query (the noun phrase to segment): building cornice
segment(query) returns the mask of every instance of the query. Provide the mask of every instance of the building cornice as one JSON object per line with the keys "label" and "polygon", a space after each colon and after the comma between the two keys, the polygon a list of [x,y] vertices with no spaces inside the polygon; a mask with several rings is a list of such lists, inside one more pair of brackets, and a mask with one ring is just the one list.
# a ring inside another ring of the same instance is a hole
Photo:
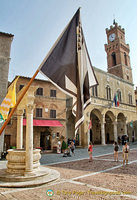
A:
{"label": "building cornice", "polygon": [[102,70],[98,68],[94,67],[93,67],[95,71],[97,71],[106,75],[107,76],[111,77],[117,80],[130,85],[133,86],[134,86],[134,84],[127,81],[121,78],[109,73]]}

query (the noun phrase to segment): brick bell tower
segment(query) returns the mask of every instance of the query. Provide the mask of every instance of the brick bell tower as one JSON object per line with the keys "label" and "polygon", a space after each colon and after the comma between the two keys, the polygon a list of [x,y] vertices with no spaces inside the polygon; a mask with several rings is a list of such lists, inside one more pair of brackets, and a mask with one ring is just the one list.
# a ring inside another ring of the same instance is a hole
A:
{"label": "brick bell tower", "polygon": [[132,71],[130,63],[130,58],[129,54],[130,50],[129,46],[130,45],[125,43],[125,30],[115,22],[115,20],[114,19],[113,26],[110,26],[110,29],[106,28],[107,40],[108,44],[105,44],[105,50],[107,54],[108,73],[114,74],[115,75],[131,83],[133,83],[132,75]]}

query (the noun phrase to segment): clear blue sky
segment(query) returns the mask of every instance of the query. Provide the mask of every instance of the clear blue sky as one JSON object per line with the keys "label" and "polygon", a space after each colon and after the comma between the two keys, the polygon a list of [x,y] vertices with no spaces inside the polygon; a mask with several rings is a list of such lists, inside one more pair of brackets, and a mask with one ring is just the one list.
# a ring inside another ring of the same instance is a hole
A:
{"label": "clear blue sky", "polygon": [[[107,71],[107,56],[104,48],[104,44],[107,43],[107,39],[105,29],[110,27],[113,23],[114,16],[117,23],[125,29],[126,43],[130,44],[130,57],[134,83],[136,87],[137,85],[137,12],[137,0],[116,0],[112,1],[108,0],[0,0],[0,32],[12,33],[14,37],[11,48],[11,58],[9,74],[9,79],[10,81],[17,75],[32,77],[42,61],[56,40],[75,13],[78,8],[81,7],[81,17],[83,29],[92,65],[105,71]],[[41,75],[38,75],[37,78],[45,78]]]}

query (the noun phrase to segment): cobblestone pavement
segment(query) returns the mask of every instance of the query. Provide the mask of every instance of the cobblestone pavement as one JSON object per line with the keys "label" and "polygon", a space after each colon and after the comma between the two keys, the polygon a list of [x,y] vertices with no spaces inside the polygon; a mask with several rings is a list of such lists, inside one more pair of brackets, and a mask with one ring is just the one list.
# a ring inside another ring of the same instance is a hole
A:
{"label": "cobblestone pavement", "polygon": [[[136,193],[132,194],[133,193],[125,194],[120,194],[119,190],[115,190],[111,189],[111,191],[108,187],[104,187],[103,184],[99,185],[98,183],[93,185],[91,176],[95,178],[95,174],[101,177],[101,174],[104,173],[104,179],[107,178],[104,172],[111,171],[119,169],[120,171],[122,162],[116,163],[111,161],[113,158],[113,144],[109,145],[101,146],[98,145],[94,146],[93,155],[96,159],[91,166],[94,166],[95,164],[100,162],[99,166],[94,168],[94,170],[89,168],[91,163],[88,163],[88,161],[79,161],[85,163],[80,169],[77,164],[80,163],[76,160],[80,160],[88,158],[87,148],[75,148],[75,156],[67,157],[63,157],[63,154],[54,154],[52,153],[42,154],[41,161],[40,161],[42,165],[54,165],[52,167],[56,168],[55,164],[59,163],[63,163],[71,161],[77,161],[74,165],[73,163],[74,169],[70,168],[58,168],[62,174],[61,179],[56,182],[52,184],[44,185],[34,188],[0,188],[0,200],[59,200],[72,200],[76,199],[85,200],[94,200],[98,199],[109,200],[111,199],[116,200],[131,200],[137,199]],[[105,164],[105,171],[102,167],[101,158],[98,159],[98,156],[104,155],[106,154],[111,156],[102,156],[102,160],[107,160]],[[126,183],[126,177],[120,173],[117,176],[118,182],[122,179],[125,181],[124,184]],[[131,166],[130,162],[128,168],[124,169],[128,178],[130,178],[129,170],[130,168],[132,172]],[[129,144],[131,149],[137,149],[137,142]],[[50,188],[54,192],[54,196],[47,196],[47,192]],[[6,164],[6,161],[0,161],[0,169]],[[114,177],[114,174],[111,172],[108,178]],[[136,170],[137,166],[137,160],[135,160],[135,167],[133,166]],[[81,177],[84,178],[83,181],[76,179]],[[136,179],[137,171],[136,174],[132,178]],[[120,151],[122,151],[122,146],[120,146]],[[88,168],[84,168],[86,164]],[[69,178],[69,173],[72,177]],[[76,164],[78,169],[75,168]],[[69,165],[73,165],[70,162]],[[106,166],[110,163],[108,167]],[[99,180],[104,180],[102,178]],[[112,154],[112,159],[111,157]]]}
{"label": "cobblestone pavement", "polygon": [[[63,154],[50,153],[46,154],[42,154],[41,160],[40,161],[41,165],[47,165],[57,163],[67,162],[75,160],[84,159],[89,157],[88,154],[87,148],[80,148],[76,147],[75,152],[75,156],[67,157],[63,157]],[[96,156],[100,156],[98,155],[113,153],[113,144],[108,144],[110,145],[95,145],[93,148],[93,157]],[[137,142],[133,143],[130,143],[129,145],[131,149],[133,148],[137,148]],[[118,151],[122,151],[122,145],[120,145],[120,150]]]}

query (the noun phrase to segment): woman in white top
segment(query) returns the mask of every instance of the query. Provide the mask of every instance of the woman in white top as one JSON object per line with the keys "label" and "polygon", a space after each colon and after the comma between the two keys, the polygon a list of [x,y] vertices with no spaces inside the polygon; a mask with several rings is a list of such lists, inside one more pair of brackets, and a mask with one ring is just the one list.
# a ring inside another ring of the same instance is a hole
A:
{"label": "woman in white top", "polygon": [[126,164],[128,164],[128,160],[129,146],[128,147],[127,142],[125,142],[125,145],[123,147],[123,166],[125,165],[125,161],[126,159]]}

